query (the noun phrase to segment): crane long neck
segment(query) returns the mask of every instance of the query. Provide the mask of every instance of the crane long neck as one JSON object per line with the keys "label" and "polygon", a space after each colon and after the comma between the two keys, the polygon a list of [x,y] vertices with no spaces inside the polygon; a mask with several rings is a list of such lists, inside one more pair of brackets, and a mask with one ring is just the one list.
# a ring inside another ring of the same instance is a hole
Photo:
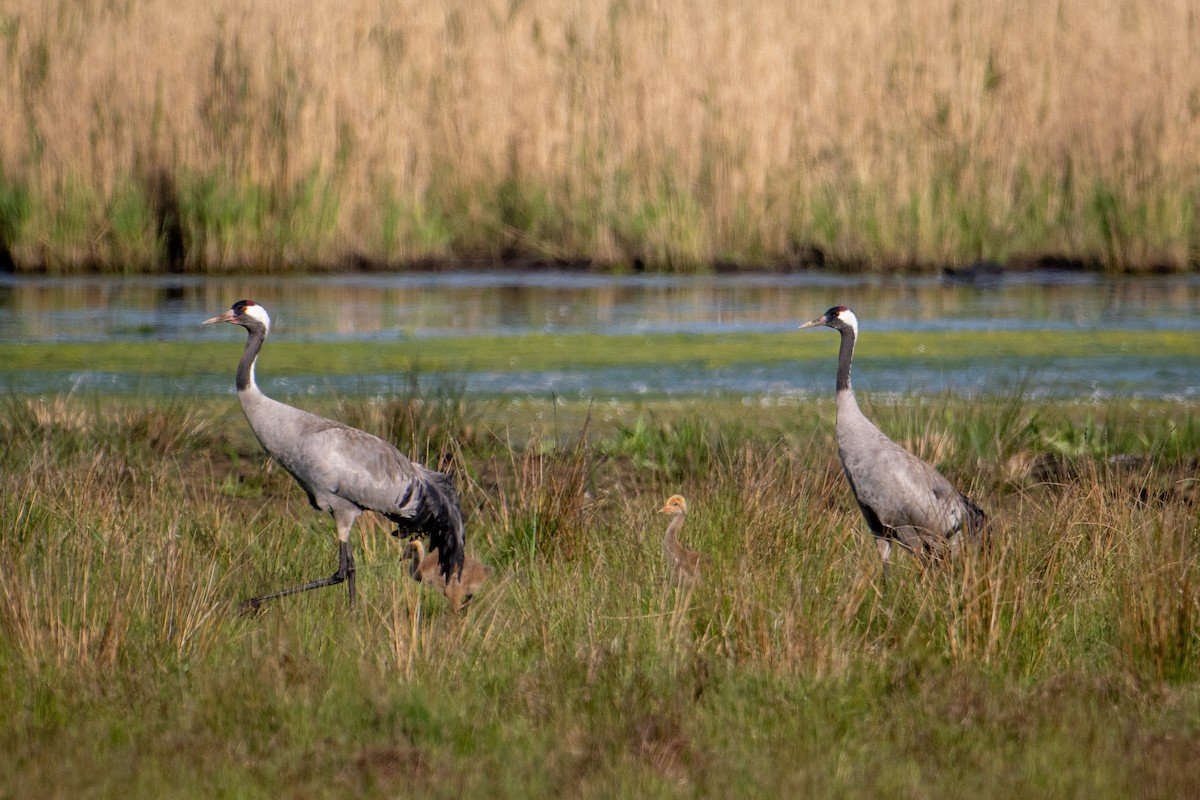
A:
{"label": "crane long neck", "polygon": [[850,373],[856,338],[856,332],[851,328],[847,327],[840,330],[841,335],[836,387],[838,393],[851,391]]}
{"label": "crane long neck", "polygon": [[678,543],[678,534],[684,524],[685,518],[685,514],[676,514],[672,519],[668,526],[665,536],[665,542],[673,545]]}
{"label": "crane long neck", "polygon": [[264,329],[260,327],[247,328],[248,332],[247,343],[238,366],[236,378],[236,387],[239,394],[248,390],[258,391],[255,380],[255,365],[256,359],[265,339],[266,334]]}

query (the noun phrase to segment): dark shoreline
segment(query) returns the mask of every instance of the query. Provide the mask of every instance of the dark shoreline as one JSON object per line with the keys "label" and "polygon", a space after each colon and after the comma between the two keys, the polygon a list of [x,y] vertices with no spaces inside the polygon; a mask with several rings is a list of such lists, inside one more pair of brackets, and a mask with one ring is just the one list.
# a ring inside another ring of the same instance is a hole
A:
{"label": "dark shoreline", "polygon": [[530,272],[545,271],[603,274],[635,274],[748,275],[809,273],[903,275],[940,275],[950,280],[974,283],[997,279],[1004,274],[1043,271],[1130,276],[1185,274],[1197,272],[1200,262],[1183,266],[1168,263],[1122,266],[1109,265],[1100,260],[1056,254],[1022,255],[1002,261],[982,259],[962,264],[898,263],[883,266],[859,260],[836,262],[815,247],[799,255],[770,260],[740,262],[722,259],[683,269],[668,264],[656,265],[637,259],[623,263],[584,258],[543,258],[535,256],[466,254],[461,256],[402,260],[377,259],[353,253],[328,261],[259,262],[233,260],[213,269],[189,264],[154,262],[118,266],[103,260],[86,260],[70,265],[51,265],[45,262],[21,263],[11,258],[0,258],[0,273],[22,276],[174,275],[202,276],[290,274],[300,275],[385,273],[390,272],[431,273],[498,271]]}

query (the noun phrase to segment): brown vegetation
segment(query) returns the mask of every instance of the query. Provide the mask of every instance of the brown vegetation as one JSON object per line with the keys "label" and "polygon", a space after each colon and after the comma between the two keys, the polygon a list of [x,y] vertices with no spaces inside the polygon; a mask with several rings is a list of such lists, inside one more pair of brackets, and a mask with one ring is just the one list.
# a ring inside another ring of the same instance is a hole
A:
{"label": "brown vegetation", "polygon": [[0,242],[20,266],[154,261],[179,269],[407,260],[475,255],[643,261],[686,269],[731,257],[752,262],[946,263],[1050,251],[1114,267],[1185,266],[1197,257],[1200,134],[1200,25],[1189,4],[996,3],[938,0],[796,4],[779,0],[748,4],[495,2],[474,3],[210,2],[53,3],[15,0],[0,18]]}

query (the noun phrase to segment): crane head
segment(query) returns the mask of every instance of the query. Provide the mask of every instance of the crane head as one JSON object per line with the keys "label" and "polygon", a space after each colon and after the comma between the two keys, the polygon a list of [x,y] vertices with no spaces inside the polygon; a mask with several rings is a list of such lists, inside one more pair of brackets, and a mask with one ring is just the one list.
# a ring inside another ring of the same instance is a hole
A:
{"label": "crane head", "polygon": [[240,325],[244,327],[260,326],[266,330],[270,329],[270,317],[265,308],[251,300],[246,299],[237,301],[224,313],[205,320],[202,324],[206,325],[211,323],[224,322]]}
{"label": "crane head", "polygon": [[667,500],[665,505],[659,511],[659,513],[665,513],[673,515],[681,515],[687,513],[687,506],[686,501],[683,496],[677,494],[672,496]]}
{"label": "crane head", "polygon": [[831,308],[822,316],[799,326],[800,330],[820,326],[825,326],[839,331],[849,329],[856,333],[858,329],[857,319],[853,311],[844,306],[836,306]]}

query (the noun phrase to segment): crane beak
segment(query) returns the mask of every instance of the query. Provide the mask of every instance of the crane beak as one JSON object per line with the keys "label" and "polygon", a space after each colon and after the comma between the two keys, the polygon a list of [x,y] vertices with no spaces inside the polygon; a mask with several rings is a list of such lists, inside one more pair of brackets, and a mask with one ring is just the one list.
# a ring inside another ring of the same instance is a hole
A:
{"label": "crane beak", "polygon": [[827,315],[823,315],[823,316],[800,325],[798,329],[805,329],[819,326],[826,325],[828,321]]}
{"label": "crane beak", "polygon": [[231,309],[219,315],[208,319],[200,324],[204,325],[221,322],[228,322],[233,323],[235,315],[232,309]]}

